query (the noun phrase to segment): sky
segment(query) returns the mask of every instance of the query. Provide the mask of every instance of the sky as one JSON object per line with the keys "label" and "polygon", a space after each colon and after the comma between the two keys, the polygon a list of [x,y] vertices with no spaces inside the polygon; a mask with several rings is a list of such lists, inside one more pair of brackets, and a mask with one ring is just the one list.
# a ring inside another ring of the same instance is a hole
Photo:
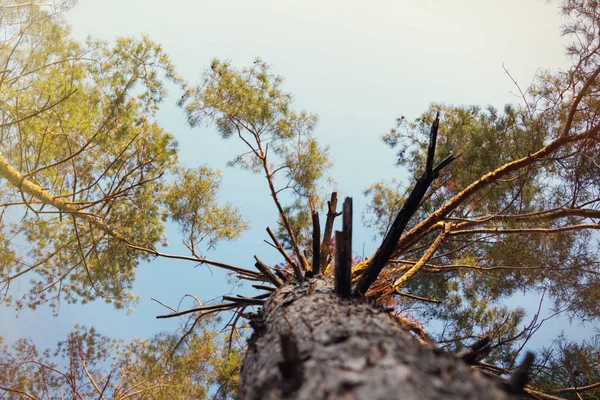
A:
{"label": "sky", "polygon": [[[213,58],[228,59],[235,66],[249,66],[257,56],[268,62],[276,73],[285,77],[284,89],[294,94],[295,107],[319,114],[320,120],[315,132],[321,143],[331,146],[333,189],[355,201],[354,249],[368,257],[377,247],[372,232],[358,226],[367,201],[362,193],[367,186],[382,179],[407,179],[405,172],[395,167],[394,153],[379,140],[401,114],[411,120],[427,109],[430,103],[503,107],[507,103],[519,103],[518,89],[503,69],[503,65],[521,86],[526,88],[538,72],[568,67],[560,31],[562,19],[555,4],[539,0],[505,0],[501,1],[455,0],[292,1],[280,0],[163,1],[147,0],[82,0],[67,15],[75,37],[83,41],[87,36],[113,41],[116,37],[148,35],[150,39],[161,44],[185,79],[196,84]],[[130,314],[99,302],[84,306],[62,304],[57,318],[45,307],[37,311],[23,310],[18,316],[10,309],[0,308],[0,334],[10,342],[20,337],[31,337],[41,348],[52,347],[78,324],[96,327],[103,334],[120,338],[147,337],[161,330],[172,330],[178,321],[154,319],[166,310],[149,298],[153,297],[175,307],[184,294],[193,294],[205,302],[232,291],[222,271],[179,261],[159,259],[138,268],[135,293],[141,296],[138,306]],[[157,117],[162,126],[179,140],[181,160],[189,166],[207,165],[224,171],[220,200],[238,206],[251,227],[238,241],[222,244],[206,256],[251,269],[255,253],[269,263],[280,262],[278,254],[265,243],[267,226],[275,227],[276,215],[263,177],[225,166],[239,148],[234,142],[221,140],[212,127],[188,128],[183,111],[174,105],[181,95],[175,87]],[[176,229],[168,226],[169,246],[165,252],[185,253]],[[538,344],[547,344],[559,329],[569,328],[562,320],[549,325]],[[537,299],[525,298],[516,302],[537,307]],[[245,293],[244,287],[234,293]]]}

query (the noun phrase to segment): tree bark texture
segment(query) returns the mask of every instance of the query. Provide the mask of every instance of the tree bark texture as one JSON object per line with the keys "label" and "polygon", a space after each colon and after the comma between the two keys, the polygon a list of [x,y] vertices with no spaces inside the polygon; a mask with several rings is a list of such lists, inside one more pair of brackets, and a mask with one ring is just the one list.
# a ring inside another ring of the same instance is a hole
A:
{"label": "tree bark texture", "polygon": [[341,298],[334,294],[332,279],[319,276],[297,285],[286,284],[273,293],[260,312],[253,316],[250,322],[254,329],[240,374],[239,399],[413,399],[510,399],[510,395],[497,387],[496,383],[451,354],[421,344],[409,333],[400,321],[364,297]]}

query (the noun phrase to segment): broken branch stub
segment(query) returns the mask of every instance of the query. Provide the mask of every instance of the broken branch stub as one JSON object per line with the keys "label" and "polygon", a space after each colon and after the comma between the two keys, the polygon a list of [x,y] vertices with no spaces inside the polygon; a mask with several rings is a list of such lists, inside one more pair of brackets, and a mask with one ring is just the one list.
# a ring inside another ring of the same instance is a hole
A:
{"label": "broken branch stub", "polygon": [[335,292],[341,297],[349,297],[351,293],[351,279],[352,257],[352,199],[348,197],[344,200],[343,211],[343,228],[341,232],[336,231],[336,242],[334,282]]}
{"label": "broken branch stub", "polygon": [[320,259],[320,269],[321,273],[324,273],[329,262],[330,256],[330,251],[331,239],[333,230],[333,226],[335,219],[338,215],[336,210],[337,208],[337,192],[332,192],[330,200],[328,202],[328,210],[321,248],[322,255]]}
{"label": "broken branch stub", "polygon": [[318,211],[314,210],[312,212],[313,231],[312,244],[313,255],[312,268],[312,274],[316,275],[320,273],[320,245],[321,235],[320,228],[319,215]]}

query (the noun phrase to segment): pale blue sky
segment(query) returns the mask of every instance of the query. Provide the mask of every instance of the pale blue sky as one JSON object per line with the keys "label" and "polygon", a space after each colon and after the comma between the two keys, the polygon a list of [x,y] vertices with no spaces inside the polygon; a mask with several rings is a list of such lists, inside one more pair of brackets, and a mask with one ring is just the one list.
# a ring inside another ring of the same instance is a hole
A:
{"label": "pale blue sky", "polygon": [[[405,178],[404,172],[394,167],[394,154],[380,142],[379,136],[390,128],[397,116],[416,117],[432,103],[492,105],[500,108],[506,103],[519,103],[515,87],[502,68],[503,63],[525,88],[539,69],[554,69],[567,66],[559,30],[562,20],[555,5],[539,0],[514,0],[492,1],[470,0],[421,1],[411,0],[337,1],[234,0],[230,1],[80,0],[80,4],[67,15],[75,36],[83,40],[87,35],[111,40],[118,36],[148,34],[151,39],[162,44],[185,79],[196,83],[212,58],[230,59],[234,65],[249,65],[257,55],[272,65],[275,72],[285,77],[285,88],[294,94],[297,107],[321,115],[316,132],[322,143],[330,145],[334,167],[331,172],[340,196],[353,196],[356,222],[354,248],[369,255],[376,249],[371,233],[359,227],[360,216],[365,204],[362,190],[377,179]],[[139,267],[136,292],[143,297],[131,316],[100,303],[83,306],[62,305],[59,317],[52,317],[46,308],[33,312],[24,309],[17,320],[12,310],[0,309],[2,324],[0,334],[9,340],[30,335],[41,347],[53,347],[76,323],[95,326],[102,334],[128,339],[133,336],[146,337],[157,331],[175,327],[176,320],[155,320],[154,316],[166,311],[149,299],[154,296],[174,306],[186,292],[206,301],[230,291],[222,272],[180,261],[160,259]],[[233,142],[221,140],[211,128],[189,129],[183,113],[173,105],[181,93],[175,92],[166,101],[159,117],[160,123],[180,141],[182,159],[191,166],[204,164],[224,170],[221,198],[239,206],[252,228],[239,240],[208,253],[209,257],[251,268],[254,253],[269,262],[280,262],[278,255],[264,243],[266,225],[275,226],[275,212],[262,177],[224,166],[238,148]],[[169,229],[170,253],[185,253],[175,229]]]}

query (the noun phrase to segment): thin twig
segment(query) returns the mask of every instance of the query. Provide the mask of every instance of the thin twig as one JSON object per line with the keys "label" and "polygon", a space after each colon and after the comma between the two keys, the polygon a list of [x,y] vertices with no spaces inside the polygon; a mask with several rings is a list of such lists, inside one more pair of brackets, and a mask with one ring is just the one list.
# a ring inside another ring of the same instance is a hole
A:
{"label": "thin twig", "polygon": [[285,250],[278,240],[277,238],[270,228],[271,227],[266,227],[267,232],[273,241],[277,250],[282,254],[288,264],[290,264],[294,271],[296,277],[299,281],[303,279],[302,273],[297,263],[294,262],[294,261]]}

